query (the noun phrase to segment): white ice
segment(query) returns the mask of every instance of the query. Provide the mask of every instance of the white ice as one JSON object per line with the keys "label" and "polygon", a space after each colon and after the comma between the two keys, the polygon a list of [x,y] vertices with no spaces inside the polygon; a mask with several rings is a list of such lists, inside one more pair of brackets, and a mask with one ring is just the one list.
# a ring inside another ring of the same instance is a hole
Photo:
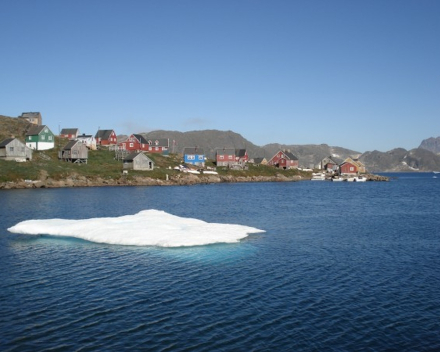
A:
{"label": "white ice", "polygon": [[36,220],[23,221],[9,228],[9,232],[30,235],[45,235],[74,237],[93,242],[122,245],[171,247],[194,246],[218,243],[235,243],[251,234],[265,231],[255,228],[241,225],[231,224],[210,223],[197,219],[180,217],[158,210],[145,210],[133,215],[129,215],[118,217],[94,218],[77,220],[56,219]]}

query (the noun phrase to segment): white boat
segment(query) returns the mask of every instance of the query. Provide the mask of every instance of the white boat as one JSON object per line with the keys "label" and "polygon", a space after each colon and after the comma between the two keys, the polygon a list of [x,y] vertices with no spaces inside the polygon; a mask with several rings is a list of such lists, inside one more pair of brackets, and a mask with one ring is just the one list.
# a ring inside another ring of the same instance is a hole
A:
{"label": "white boat", "polygon": [[433,171],[434,174],[439,174],[440,172],[440,171]]}
{"label": "white boat", "polygon": [[339,177],[334,177],[336,178],[331,178],[331,181],[334,182],[342,182],[346,181],[346,179]]}
{"label": "white boat", "polygon": [[325,179],[325,174],[323,173],[312,173],[312,177],[311,180],[314,181],[324,181]]}
{"label": "white boat", "polygon": [[366,182],[367,180],[367,178],[363,176],[359,176],[354,178],[354,182]]}

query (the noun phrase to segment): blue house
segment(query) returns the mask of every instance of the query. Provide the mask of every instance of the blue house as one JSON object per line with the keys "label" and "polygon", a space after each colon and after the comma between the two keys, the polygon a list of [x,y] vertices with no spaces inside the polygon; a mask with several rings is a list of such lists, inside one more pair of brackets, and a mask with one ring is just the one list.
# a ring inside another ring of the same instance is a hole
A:
{"label": "blue house", "polygon": [[204,167],[205,165],[205,156],[203,148],[196,147],[194,148],[184,148],[183,152],[184,162],[185,163]]}

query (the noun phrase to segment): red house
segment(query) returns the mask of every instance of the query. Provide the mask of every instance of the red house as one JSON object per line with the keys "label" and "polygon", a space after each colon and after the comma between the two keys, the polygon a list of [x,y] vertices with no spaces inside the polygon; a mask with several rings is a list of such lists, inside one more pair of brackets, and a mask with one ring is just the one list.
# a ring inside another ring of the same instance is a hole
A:
{"label": "red house", "polygon": [[357,165],[356,165],[353,163],[348,162],[344,162],[339,166],[340,174],[351,175],[356,175],[358,172],[359,171]]}
{"label": "red house", "polygon": [[60,136],[58,137],[64,138],[68,138],[69,140],[73,140],[77,138],[79,134],[79,129],[77,128],[63,128],[60,133]]}
{"label": "red house", "polygon": [[271,158],[267,164],[268,165],[270,165],[275,166],[279,168],[286,169],[298,168],[299,163],[298,158],[289,151],[287,150],[280,150]]}
{"label": "red house", "polygon": [[116,133],[112,130],[98,130],[96,134],[95,133],[96,144],[99,145],[116,145],[117,143],[117,138]]}
{"label": "red house", "polygon": [[128,139],[118,144],[121,148],[126,150],[133,151],[145,151],[153,153],[168,153],[169,149],[169,139],[146,139],[140,134],[132,134]]}
{"label": "red house", "polygon": [[235,153],[235,149],[233,148],[220,148],[216,150],[216,165],[219,166],[230,166],[234,164],[235,164],[236,160]]}
{"label": "red house", "polygon": [[246,149],[236,149],[235,152],[235,156],[236,162],[240,163],[244,163],[248,162],[249,158],[248,154]]}

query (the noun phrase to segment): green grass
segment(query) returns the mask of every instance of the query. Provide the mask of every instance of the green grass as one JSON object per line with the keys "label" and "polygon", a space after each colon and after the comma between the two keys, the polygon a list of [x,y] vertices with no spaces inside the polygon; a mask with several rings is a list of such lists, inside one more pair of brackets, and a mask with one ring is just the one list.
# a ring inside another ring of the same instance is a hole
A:
{"label": "green grass", "polygon": [[[89,151],[87,164],[76,164],[58,160],[58,155],[59,145],[64,146],[68,140],[59,140],[56,138],[56,148],[44,151],[33,151],[33,160],[25,163],[18,163],[14,161],[10,161],[0,160],[0,182],[6,182],[10,181],[14,182],[27,179],[32,180],[36,180],[40,178],[41,172],[47,172],[47,177],[57,180],[67,179],[70,176],[84,176],[90,179],[119,179],[122,175],[123,166],[122,161],[115,159],[115,153],[104,148],[100,150]],[[139,171],[129,170],[128,174],[125,178],[130,179],[137,177],[148,177],[165,180],[167,176],[170,177],[179,173],[179,171],[172,169],[176,166],[183,163],[182,158],[177,154],[171,154],[167,156],[152,153],[147,155],[155,164],[154,170],[150,171]],[[249,163],[248,170],[232,170],[222,167],[217,168],[218,175],[228,175],[237,177],[241,176],[245,177],[260,176],[273,176],[280,174],[287,176],[304,175],[308,175],[298,170],[281,170],[273,167],[261,165],[257,167]],[[212,160],[207,160],[206,166],[214,167],[215,166]]]}

